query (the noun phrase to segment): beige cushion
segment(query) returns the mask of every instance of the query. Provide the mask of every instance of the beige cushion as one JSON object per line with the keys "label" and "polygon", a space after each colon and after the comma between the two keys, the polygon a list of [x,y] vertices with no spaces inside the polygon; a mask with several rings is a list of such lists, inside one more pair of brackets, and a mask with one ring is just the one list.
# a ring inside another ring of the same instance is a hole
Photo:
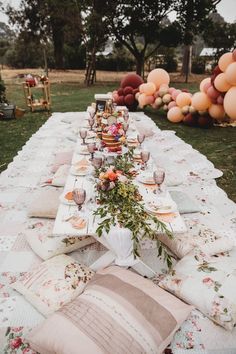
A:
{"label": "beige cushion", "polygon": [[30,272],[25,273],[25,275],[16,282],[11,284],[12,287],[19,292],[40,312],[45,316],[50,315],[64,305],[72,300],[82,292],[86,284],[91,278],[93,276],[94,272],[87,267],[76,262],[71,257],[64,255],[59,255],[48,260],[42,263],[35,269]]}
{"label": "beige cushion", "polygon": [[61,165],[65,164],[69,164],[70,165],[72,160],[73,152],[74,151],[68,151],[64,152],[60,152],[55,155],[55,157],[52,168],[52,172],[55,173]]}
{"label": "beige cushion", "polygon": [[48,218],[55,219],[56,217],[58,208],[60,203],[59,198],[62,192],[62,189],[50,188],[51,189],[46,188],[48,189],[41,189],[40,191],[36,192],[30,205],[28,209],[28,216],[31,217],[35,217]]}
{"label": "beige cushion", "polygon": [[52,179],[51,185],[58,187],[62,187],[65,186],[66,181],[69,173],[69,170],[71,166],[67,164],[64,164],[60,166],[54,175]]}
{"label": "beige cushion", "polygon": [[219,254],[216,256],[211,256],[204,254],[202,250],[196,249],[190,253],[177,263],[173,269],[160,281],[159,285],[165,289],[171,292],[186,302],[198,308],[203,313],[215,322],[228,330],[232,330],[236,324],[236,246],[231,251]]}
{"label": "beige cushion", "polygon": [[117,353],[122,354],[128,353],[135,354],[147,353],[160,354],[170,342],[175,332],[188,316],[192,308],[155,285],[150,281],[130,271],[116,267],[110,267],[98,272],[87,285],[83,293],[73,301],[65,306],[36,328],[29,334],[28,339],[32,348],[42,353],[81,354]]}
{"label": "beige cushion", "polygon": [[97,242],[94,238],[90,236],[77,237],[67,236],[61,236],[55,237],[48,235],[42,235],[40,232],[36,233],[32,231],[26,234],[26,238],[30,246],[35,253],[40,257],[45,260],[60,254],[68,253],[88,245]]}

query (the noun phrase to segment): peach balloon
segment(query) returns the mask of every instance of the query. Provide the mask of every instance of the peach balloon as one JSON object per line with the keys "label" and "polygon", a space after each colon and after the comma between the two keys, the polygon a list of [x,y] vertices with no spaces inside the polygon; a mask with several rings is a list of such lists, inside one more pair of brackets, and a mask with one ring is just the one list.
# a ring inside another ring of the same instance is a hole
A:
{"label": "peach balloon", "polygon": [[211,104],[211,102],[209,98],[206,93],[202,92],[196,92],[192,97],[192,104],[191,104],[195,109],[199,111],[203,111],[207,109],[208,109]]}
{"label": "peach balloon", "polygon": [[218,104],[212,104],[209,108],[208,112],[211,117],[217,120],[222,120],[225,116],[225,112],[223,106]]}
{"label": "peach balloon", "polygon": [[183,107],[191,104],[191,98],[188,93],[182,92],[177,96],[176,100],[177,106],[179,106],[181,108]]}
{"label": "peach balloon", "polygon": [[182,113],[180,108],[178,107],[173,107],[168,111],[167,116],[168,120],[174,123],[177,123],[182,121],[184,117],[184,115]]}
{"label": "peach balloon", "polygon": [[116,101],[118,100],[119,96],[117,93],[113,93],[113,100]]}
{"label": "peach balloon", "polygon": [[175,101],[171,101],[168,105],[168,109],[170,109],[177,106]]}
{"label": "peach balloon", "polygon": [[155,99],[153,95],[148,95],[146,96],[145,105],[150,105],[154,103]]}
{"label": "peach balloon", "polygon": [[154,93],[154,97],[157,98],[159,95],[159,90],[158,90]]}
{"label": "peach balloon", "polygon": [[236,60],[236,49],[234,49],[232,53],[233,59],[235,62]]}
{"label": "peach balloon", "polygon": [[141,84],[139,87],[139,91],[140,93],[144,93],[145,85],[147,84]]}
{"label": "peach balloon", "polygon": [[236,120],[236,87],[231,87],[226,94],[224,98],[224,108],[226,113],[232,120]]}
{"label": "peach balloon", "polygon": [[230,64],[234,61],[233,56],[231,52],[229,52],[224,54],[220,57],[220,58],[218,62],[218,65],[221,71],[225,72],[225,71],[229,65]]}
{"label": "peach balloon", "polygon": [[155,69],[150,72],[147,78],[147,82],[149,83],[150,82],[154,83],[156,85],[157,89],[163,84],[169,84],[170,80],[169,74],[163,69],[157,68],[159,69]]}
{"label": "peach balloon", "polygon": [[165,111],[168,111],[168,105],[166,103],[163,107],[164,112]]}
{"label": "peach balloon", "polygon": [[163,102],[168,104],[172,99],[170,93],[169,95],[168,93],[164,95],[162,99],[163,99]]}
{"label": "peach balloon", "polygon": [[171,95],[173,100],[176,100],[177,96],[181,93],[181,90],[177,89],[178,90],[173,91],[172,95]]}
{"label": "peach balloon", "polygon": [[146,95],[144,93],[140,93],[138,99],[139,104],[140,108],[143,108],[146,103],[145,104],[146,100]]}
{"label": "peach balloon", "polygon": [[204,85],[208,83],[211,83],[211,79],[210,78],[206,78],[202,80],[200,84],[200,88],[199,86],[201,92],[204,92]]}
{"label": "peach balloon", "polygon": [[226,79],[229,84],[232,85],[236,85],[236,62],[234,62],[230,64],[227,68],[225,72]]}
{"label": "peach balloon", "polygon": [[230,64],[228,68],[227,68],[225,73],[218,74],[214,81],[214,85],[217,90],[221,92],[225,92],[228,91],[231,86],[229,82],[228,82],[226,78],[226,74],[227,70],[232,64]]}
{"label": "peach balloon", "polygon": [[174,87],[170,87],[168,91],[171,95],[175,89]]}
{"label": "peach balloon", "polygon": [[155,104],[158,106],[162,105],[163,102],[161,97],[157,97],[155,101]]}
{"label": "peach balloon", "polygon": [[156,87],[154,83],[150,82],[150,83],[143,84],[143,92],[147,95],[153,95],[155,93],[156,89]]}

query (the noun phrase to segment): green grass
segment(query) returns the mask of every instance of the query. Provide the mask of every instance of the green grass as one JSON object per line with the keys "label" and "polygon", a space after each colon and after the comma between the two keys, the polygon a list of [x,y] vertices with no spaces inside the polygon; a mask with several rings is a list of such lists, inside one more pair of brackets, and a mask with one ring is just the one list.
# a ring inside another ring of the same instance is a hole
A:
{"label": "green grass", "polygon": [[[231,199],[236,201],[236,128],[226,128],[214,127],[210,129],[204,129],[188,127],[181,124],[174,124],[169,122],[165,117],[165,113],[148,109],[145,111],[155,122],[161,129],[166,129],[175,130],[177,135],[205,155],[218,168],[223,171],[224,176],[217,180],[218,185],[225,190]],[[0,121],[0,140],[1,144],[0,161],[0,171],[4,170],[8,164],[34,132],[36,132],[43,123],[47,120],[49,116],[45,111],[32,113],[28,112],[23,118],[9,121]],[[94,93],[105,93],[118,87],[118,83],[108,84],[97,84],[93,87],[89,88],[83,86],[75,83],[61,84],[53,84],[51,89],[52,95],[52,112],[60,112],[81,111],[85,110],[88,104],[94,100]],[[7,85],[7,94],[8,100],[16,104],[20,107],[25,107],[24,97],[21,85]],[[176,88],[187,88],[193,92],[198,90],[198,84],[174,84]]]}

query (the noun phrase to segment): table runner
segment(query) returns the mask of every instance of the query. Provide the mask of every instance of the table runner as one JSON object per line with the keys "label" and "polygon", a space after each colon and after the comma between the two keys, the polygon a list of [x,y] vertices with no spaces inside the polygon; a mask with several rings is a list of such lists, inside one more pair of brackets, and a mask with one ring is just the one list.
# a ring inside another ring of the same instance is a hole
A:
{"label": "table runner", "polygon": [[[26,231],[51,233],[54,221],[43,219],[27,219],[27,208],[32,195],[51,174],[51,168],[55,152],[74,150],[80,120],[85,117],[85,112],[67,113],[54,113],[42,127],[35,133],[0,176],[0,302],[0,352],[4,352],[4,347],[9,340],[11,334],[23,327],[23,333],[44,319],[24,298],[10,288],[9,284],[20,274],[43,261],[31,251],[24,237]],[[188,226],[198,224],[198,228],[207,227],[223,231],[228,238],[235,239],[236,221],[236,206],[216,184],[215,179],[222,174],[202,155],[180,139],[171,131],[162,131],[143,113],[132,113],[131,117],[136,121],[137,130],[141,130],[149,128],[154,134],[145,140],[154,160],[167,171],[172,171],[184,182],[180,185],[171,188],[188,192],[191,197],[201,205],[201,213],[184,215],[184,219]],[[174,354],[190,353],[197,354],[217,353],[216,348],[222,354],[229,354],[231,349],[236,348],[235,337],[236,332],[230,334],[213,324],[196,310],[176,334],[171,346]],[[96,244],[83,250],[73,252],[72,256],[76,259],[93,262],[105,249]],[[221,347],[216,347],[213,339],[207,340],[207,331],[213,331],[216,337],[221,339]],[[151,259],[153,254],[149,249],[153,245],[144,243],[143,247]],[[7,327],[11,328],[5,337]],[[190,228],[189,233],[194,232],[194,228]],[[199,326],[205,330],[201,334]],[[155,266],[162,268],[161,263]]]}

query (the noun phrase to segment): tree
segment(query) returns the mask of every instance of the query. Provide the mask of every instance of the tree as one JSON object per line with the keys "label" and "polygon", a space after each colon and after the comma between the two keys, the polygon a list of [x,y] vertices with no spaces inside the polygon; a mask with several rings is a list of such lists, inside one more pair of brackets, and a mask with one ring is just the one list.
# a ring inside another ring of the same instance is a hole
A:
{"label": "tree", "polygon": [[5,13],[9,16],[11,23],[17,25],[19,32],[26,32],[33,37],[38,37],[40,41],[46,43],[49,39],[53,41],[55,63],[56,69],[64,68],[64,49],[66,33],[73,32],[73,35],[79,36],[79,32],[81,28],[79,21],[80,17],[80,13],[78,11],[77,2],[72,0],[21,0],[19,11],[10,6],[5,9]]}
{"label": "tree", "polygon": [[134,57],[136,62],[136,70],[137,74],[142,75],[143,71],[144,63],[148,58],[154,54],[161,45],[172,46],[176,46],[180,39],[178,28],[178,24],[174,23],[174,24],[165,25],[165,19],[168,13],[173,10],[174,4],[173,0],[119,0],[106,0],[106,17],[107,25],[111,33],[117,41],[127,48]]}
{"label": "tree", "polygon": [[207,29],[211,21],[209,15],[214,11],[216,6],[221,0],[176,0],[175,3],[175,9],[177,13],[177,20],[181,29],[183,38],[184,50],[183,60],[182,67],[182,74],[186,76],[186,83],[188,80],[188,75],[191,71],[191,61],[192,45],[194,41],[195,36],[200,33]]}

